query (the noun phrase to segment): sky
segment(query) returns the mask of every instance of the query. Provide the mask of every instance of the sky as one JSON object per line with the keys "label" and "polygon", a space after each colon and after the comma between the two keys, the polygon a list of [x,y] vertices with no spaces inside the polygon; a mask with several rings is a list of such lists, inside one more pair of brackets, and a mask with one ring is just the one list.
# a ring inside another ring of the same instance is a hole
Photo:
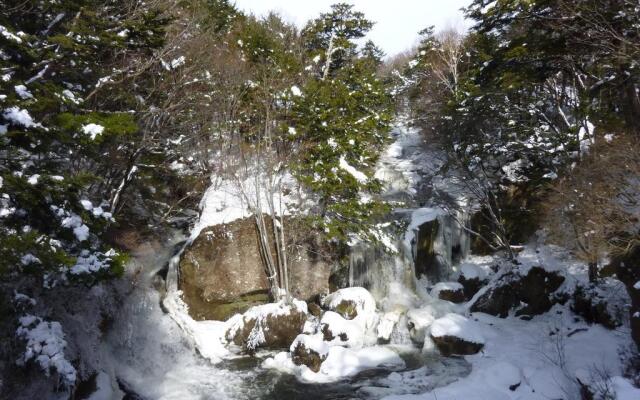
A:
{"label": "sky", "polygon": [[469,24],[464,19],[460,9],[470,4],[471,0],[298,0],[235,0],[236,6],[243,11],[259,15],[263,15],[272,10],[276,11],[288,20],[295,22],[298,26],[302,27],[306,21],[317,16],[322,12],[328,12],[332,4],[339,2],[354,4],[356,9],[365,13],[366,17],[377,23],[367,37],[372,40],[390,56],[411,48],[417,42],[418,32],[427,27],[433,25],[438,30],[454,27],[462,29]]}

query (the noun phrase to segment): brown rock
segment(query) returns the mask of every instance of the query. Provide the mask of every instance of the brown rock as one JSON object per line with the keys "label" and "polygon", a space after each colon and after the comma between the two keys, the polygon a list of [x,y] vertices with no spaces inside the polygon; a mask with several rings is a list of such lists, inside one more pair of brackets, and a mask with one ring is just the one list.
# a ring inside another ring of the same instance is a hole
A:
{"label": "brown rock", "polygon": [[[258,242],[253,218],[249,218],[222,225],[218,225],[204,229],[197,239],[186,249],[182,256],[179,267],[179,286],[192,317],[197,320],[213,319],[224,320],[236,313],[242,312],[253,306],[269,301],[269,287],[259,251]],[[307,300],[321,293],[327,293],[331,262],[318,256],[320,244],[316,242],[315,235],[311,234],[301,235],[302,227],[296,226],[295,221],[287,221],[292,252],[288,257],[290,272],[291,293],[294,297]]]}
{"label": "brown rock", "polygon": [[452,336],[442,336],[438,337],[430,336],[443,356],[460,355],[470,355],[478,353],[484,346],[483,344],[470,342],[464,340],[458,337]]}
{"label": "brown rock", "polygon": [[306,313],[298,308],[291,306],[287,310],[269,314],[257,315],[261,313],[247,313],[240,318],[226,333],[226,339],[248,352],[252,352],[259,348],[268,349],[279,349],[288,348],[297,336],[302,333],[307,317]]}
{"label": "brown rock", "polygon": [[448,301],[455,303],[461,303],[465,301],[465,296],[463,288],[456,290],[450,290],[448,289],[439,291],[438,296],[440,299]]}
{"label": "brown rock", "polygon": [[315,351],[307,348],[303,343],[298,343],[292,352],[292,360],[295,365],[306,365],[310,369],[316,373],[320,371],[321,366],[322,362],[326,359],[326,355],[321,355]]}

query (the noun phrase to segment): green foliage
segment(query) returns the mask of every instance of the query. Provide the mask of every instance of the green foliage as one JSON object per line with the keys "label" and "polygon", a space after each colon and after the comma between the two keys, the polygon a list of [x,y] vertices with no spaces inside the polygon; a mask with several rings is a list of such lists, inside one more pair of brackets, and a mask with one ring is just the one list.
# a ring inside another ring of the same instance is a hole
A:
{"label": "green foliage", "polygon": [[[1,50],[0,67],[6,74],[0,84],[0,127],[7,133],[0,136],[0,206],[0,269],[3,274],[31,273],[38,277],[52,273],[56,275],[73,266],[80,255],[87,251],[103,254],[108,248],[103,241],[105,233],[112,221],[108,203],[113,185],[118,183],[116,171],[130,148],[137,148],[143,139],[139,114],[133,112],[139,105],[134,95],[140,96],[142,85],[121,85],[123,68],[140,64],[151,57],[153,51],[164,44],[166,26],[169,21],[160,9],[152,8],[141,2],[133,10],[131,1],[65,0],[53,2],[41,0],[27,3],[20,1],[6,1],[0,11],[0,23],[11,34],[0,36]],[[121,268],[124,257],[113,261],[114,270],[103,278]],[[110,95],[100,99],[96,94],[104,85]],[[134,74],[139,81],[149,76],[142,69]],[[97,129],[91,133],[84,130],[91,123]],[[115,64],[121,59],[127,61],[124,67]]]}
{"label": "green foliage", "polygon": [[388,134],[392,117],[392,103],[388,88],[375,76],[382,54],[373,43],[367,43],[361,57],[356,54],[353,40],[362,36],[372,25],[361,13],[352,11],[352,6],[342,4],[333,6],[332,13],[325,14],[308,25],[304,33],[310,58],[319,54],[326,54],[332,45],[345,49],[332,61],[330,79],[318,77],[309,80],[302,90],[303,95],[295,98],[292,119],[297,133],[289,138],[303,148],[293,168],[297,178],[305,184],[318,198],[319,204],[316,216],[316,224],[323,229],[329,238],[345,241],[352,235],[374,240],[373,224],[389,207],[375,197],[381,191],[381,184],[373,175],[380,154],[389,139]]}

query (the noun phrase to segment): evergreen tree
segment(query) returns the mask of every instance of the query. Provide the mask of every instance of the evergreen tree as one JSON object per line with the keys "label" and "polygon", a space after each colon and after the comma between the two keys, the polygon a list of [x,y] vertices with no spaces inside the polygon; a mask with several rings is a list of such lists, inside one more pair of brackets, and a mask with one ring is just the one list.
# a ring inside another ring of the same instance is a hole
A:
{"label": "evergreen tree", "polygon": [[293,113],[293,122],[296,134],[292,136],[300,148],[300,157],[294,168],[296,175],[319,199],[319,205],[315,212],[317,222],[330,238],[345,240],[352,234],[369,239],[376,237],[370,224],[388,208],[374,196],[381,191],[381,184],[373,175],[378,158],[388,139],[392,104],[388,89],[376,75],[380,53],[372,43],[366,46],[362,57],[357,54],[354,40],[365,35],[372,25],[361,13],[352,11],[352,6],[341,4],[333,6],[332,12],[313,21],[303,32],[310,58],[322,55],[326,63],[322,73],[309,80],[300,96],[296,97]]}
{"label": "evergreen tree", "polygon": [[[163,45],[166,20],[159,10],[140,4],[134,9],[131,1],[64,1],[6,2],[0,11],[1,47],[0,67],[2,71],[0,112],[0,176],[1,208],[0,264],[4,273],[22,272],[47,277],[45,284],[61,279],[72,278],[90,279],[120,273],[123,257],[104,243],[104,232],[114,220],[110,192],[98,188],[116,187],[103,173],[120,161],[125,148],[140,142],[141,129],[135,113],[136,91],[118,84],[131,74],[144,72],[139,69],[120,70],[112,68],[117,58],[127,60],[127,65],[138,66],[150,58],[153,50]],[[104,88],[106,97],[99,97]]]}

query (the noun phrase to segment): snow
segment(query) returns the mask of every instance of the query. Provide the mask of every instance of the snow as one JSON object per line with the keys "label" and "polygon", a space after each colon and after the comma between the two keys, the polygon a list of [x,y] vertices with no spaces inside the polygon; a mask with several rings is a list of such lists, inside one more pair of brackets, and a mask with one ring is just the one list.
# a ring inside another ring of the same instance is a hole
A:
{"label": "snow", "polygon": [[634,289],[639,290],[640,290],[640,281],[638,281],[634,284],[633,288],[634,286]]}
{"label": "snow", "polygon": [[269,303],[252,307],[243,314],[235,316],[228,320],[229,326],[228,335],[232,337],[235,336],[236,332],[243,329],[246,323],[250,321],[255,321],[254,326],[248,337],[246,347],[251,350],[257,348],[265,342],[264,332],[268,327],[265,321],[270,317],[288,315],[294,312],[308,313],[306,302],[294,299],[290,303],[283,299],[277,303]]}
{"label": "snow", "polygon": [[426,336],[430,327],[436,319],[457,311],[462,311],[461,306],[454,305],[453,303],[436,299],[431,299],[429,303],[423,305],[419,308],[410,309],[407,313],[407,320],[411,327],[410,332],[411,338],[418,343],[425,341]]}
{"label": "snow", "polygon": [[627,380],[619,376],[617,376],[612,378],[612,385],[616,395],[616,400],[636,400],[640,398],[640,389],[635,387]]}
{"label": "snow", "polygon": [[160,60],[164,68],[168,71],[170,71],[179,67],[185,64],[186,60],[185,56],[178,56],[180,57],[174,59],[168,63],[164,61]]}
{"label": "snow", "polygon": [[473,255],[469,256],[462,261],[459,267],[460,271],[460,275],[468,279],[475,279],[484,280],[488,275],[492,273],[491,266],[495,261],[494,257],[488,256],[477,256]]}
{"label": "snow", "polygon": [[83,133],[89,136],[90,136],[91,140],[95,140],[96,137],[104,132],[104,127],[101,125],[90,123],[91,124],[84,125],[82,128]]}
{"label": "snow", "polygon": [[32,254],[31,253],[27,253],[21,257],[21,263],[23,266],[27,266],[33,264],[41,264],[41,260]]}
{"label": "snow", "polygon": [[111,258],[117,254],[113,249],[106,253],[92,252],[84,249],[76,260],[76,264],[68,271],[73,275],[77,275],[90,274],[111,268],[110,267]]}
{"label": "snow", "polygon": [[300,88],[296,86],[292,86],[291,89],[292,94],[297,97],[302,96],[302,92]]}
{"label": "snow", "polygon": [[404,239],[404,244],[406,249],[412,249],[412,242],[415,238],[416,232],[419,227],[427,222],[433,221],[437,219],[438,217],[446,214],[445,211],[439,208],[420,208],[412,211],[409,226],[407,227]]}
{"label": "snow", "polygon": [[14,291],[14,297],[13,301],[18,304],[28,304],[32,306],[36,306],[37,302],[36,300],[22,293],[20,293],[16,291]]}
{"label": "snow", "polygon": [[92,202],[88,200],[84,199],[82,200],[80,200],[80,202],[83,208],[88,211],[91,211],[93,208]]}
{"label": "snow", "polygon": [[457,314],[450,313],[436,320],[431,324],[430,331],[431,336],[436,337],[443,337],[450,336],[459,338],[468,342],[483,344],[485,343],[485,339],[479,332],[478,325],[471,320]]}
{"label": "snow", "polygon": [[[365,329],[357,322],[353,320],[347,320],[337,313],[332,311],[328,311],[323,314],[320,324],[324,327],[326,325],[335,338],[329,344],[355,348],[359,348],[365,345]],[[346,340],[342,339],[346,336]]]}
{"label": "snow", "polygon": [[326,356],[329,352],[330,347],[323,339],[323,335],[319,333],[318,334],[312,335],[304,334],[298,335],[291,345],[289,350],[292,352],[297,348],[299,344],[303,345],[306,349],[311,350],[317,353],[321,356]]}
{"label": "snow", "polygon": [[0,25],[0,34],[4,36],[6,39],[11,40],[17,43],[22,43],[22,39],[18,36],[10,32],[7,28],[2,25]]}
{"label": "snow", "polygon": [[30,185],[37,185],[38,181],[40,177],[41,176],[37,174],[33,174],[35,175],[30,176],[27,181]]}
{"label": "snow", "polygon": [[[192,238],[196,238],[205,227],[229,223],[252,216],[252,209],[257,208],[256,189],[256,178],[250,173],[235,180],[223,178],[219,176],[212,176],[212,183],[205,193],[200,204],[201,212],[200,218],[192,231]],[[284,173],[274,177],[274,187],[281,186],[282,190],[273,194],[273,202],[276,215],[292,215],[292,209],[297,207],[302,199],[298,197],[297,182],[290,173]],[[260,202],[262,213],[271,214],[268,205],[268,196],[261,187],[260,194]],[[259,180],[263,181],[266,177],[260,175]]]}
{"label": "snow", "polygon": [[464,288],[461,283],[455,282],[440,282],[435,285],[434,285],[430,293],[432,297],[438,298],[441,291],[460,291],[464,289]]}
{"label": "snow", "polygon": [[15,106],[4,110],[3,115],[5,119],[9,121],[15,125],[21,125],[26,128],[37,127],[43,127],[39,124],[35,123],[27,110]]}
{"label": "snow", "polygon": [[15,91],[21,99],[25,100],[28,99],[33,99],[34,97],[29,91],[25,85],[18,85],[14,86]]}
{"label": "snow", "polygon": [[96,391],[89,396],[86,400],[110,400],[116,397],[111,386],[111,379],[108,374],[101,370],[96,377]]}
{"label": "snow", "polygon": [[17,337],[26,341],[25,351],[17,362],[22,365],[30,361],[36,362],[48,377],[50,374],[51,370],[55,370],[59,375],[63,385],[71,387],[75,384],[77,378],[75,369],[69,361],[64,357],[64,351],[67,345],[62,327],[60,323],[55,321],[51,322],[47,322],[40,318],[32,315],[27,315],[20,318],[20,325],[16,332]]}
{"label": "snow", "polygon": [[78,241],[84,241],[88,239],[89,235],[89,228],[83,223],[82,218],[75,214],[70,213],[62,219],[61,226],[63,227],[72,229]]}
{"label": "snow", "polygon": [[163,304],[169,315],[193,342],[198,351],[201,356],[213,363],[218,363],[230,355],[230,351],[225,347],[226,340],[224,338],[229,325],[229,321],[225,322],[221,321],[196,321],[192,319],[188,312],[188,308],[182,299],[180,291],[169,291],[163,301]]}
{"label": "snow", "polygon": [[401,319],[403,313],[402,310],[395,310],[386,313],[381,317],[377,327],[377,335],[378,339],[385,341],[389,341],[395,327]]}
{"label": "snow", "polygon": [[339,167],[354,177],[358,182],[362,184],[367,182],[368,181],[368,177],[363,173],[359,171],[348,163],[345,159],[344,156],[341,156],[339,162]]}
{"label": "snow", "polygon": [[376,304],[375,300],[369,291],[361,287],[350,287],[337,290],[324,298],[323,305],[330,310],[335,310],[343,302],[351,302],[355,304],[357,315],[353,320],[357,323],[364,329],[372,328],[377,321],[376,310]]}
{"label": "snow", "polygon": [[331,347],[328,352],[326,360],[322,364],[319,372],[315,373],[305,366],[297,366],[292,362],[290,354],[285,352],[278,353],[274,357],[266,359],[261,366],[264,368],[278,370],[282,372],[293,374],[301,381],[307,383],[327,383],[336,382],[348,377],[353,376],[365,370],[382,366],[400,369],[404,368],[404,362],[396,352],[387,347],[375,346],[356,350],[340,347]]}

